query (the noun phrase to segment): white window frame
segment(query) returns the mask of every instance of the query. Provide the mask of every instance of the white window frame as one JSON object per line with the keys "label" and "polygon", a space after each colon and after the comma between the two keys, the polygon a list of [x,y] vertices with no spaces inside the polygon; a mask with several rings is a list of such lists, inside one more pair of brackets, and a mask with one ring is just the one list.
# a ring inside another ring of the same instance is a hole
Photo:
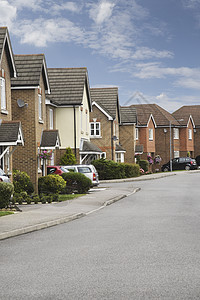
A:
{"label": "white window frame", "polygon": [[87,109],[85,113],[86,125],[86,135],[88,132],[88,114]]}
{"label": "white window frame", "polygon": [[192,140],[192,129],[189,128],[188,131],[188,139],[191,140]]}
{"label": "white window frame", "polygon": [[[101,126],[100,122],[90,122],[90,135],[92,137],[100,137],[101,135]],[[94,134],[93,135],[91,134],[92,130],[94,130]],[[94,125],[94,129],[91,128],[92,126],[93,125]],[[97,130],[97,126],[98,124],[99,128]],[[99,131],[99,134],[97,134],[97,131]]]}
{"label": "white window frame", "polygon": [[179,139],[179,128],[173,128],[173,138],[175,139]]}
{"label": "white window frame", "polygon": [[124,163],[124,152],[115,152],[115,154],[116,162],[120,163]]}
{"label": "white window frame", "polygon": [[180,152],[178,151],[174,151],[174,158],[176,158],[180,157]]}
{"label": "white window frame", "polygon": [[152,141],[153,141],[153,128],[149,128],[149,140]]}
{"label": "white window frame", "polygon": [[1,83],[1,111],[6,111],[6,85],[5,78],[1,77],[0,79]]}
{"label": "white window frame", "polygon": [[49,129],[53,130],[52,129],[54,128],[53,115],[53,109],[50,108],[49,111]]}
{"label": "white window frame", "polygon": [[139,138],[139,132],[138,128],[135,128],[135,140],[138,140]]}
{"label": "white window frame", "polygon": [[42,95],[38,94],[38,109],[39,117],[39,121],[42,121]]}

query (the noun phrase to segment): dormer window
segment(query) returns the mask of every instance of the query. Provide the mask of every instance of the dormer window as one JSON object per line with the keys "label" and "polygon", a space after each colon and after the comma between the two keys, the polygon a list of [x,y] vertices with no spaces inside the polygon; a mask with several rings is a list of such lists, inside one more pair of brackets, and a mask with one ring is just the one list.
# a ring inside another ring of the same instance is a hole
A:
{"label": "dormer window", "polygon": [[151,127],[149,130],[149,140],[151,140],[152,142],[153,138],[153,129]]}

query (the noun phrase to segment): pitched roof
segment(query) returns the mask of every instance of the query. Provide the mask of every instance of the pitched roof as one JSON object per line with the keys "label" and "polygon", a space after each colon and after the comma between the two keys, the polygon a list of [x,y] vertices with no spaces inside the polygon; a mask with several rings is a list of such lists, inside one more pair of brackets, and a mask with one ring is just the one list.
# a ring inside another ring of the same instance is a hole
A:
{"label": "pitched roof", "polygon": [[80,153],[102,153],[102,150],[97,146],[91,142],[88,141],[84,141],[83,144],[82,149],[80,149]]}
{"label": "pitched roof", "polygon": [[49,97],[52,102],[57,105],[82,105],[83,97],[84,87],[86,83],[86,90],[88,98],[89,103],[89,108],[91,111],[91,100],[90,95],[88,75],[87,68],[49,68],[48,73],[51,89],[51,94]]}
{"label": "pitched roof", "polygon": [[180,123],[168,112],[157,104],[135,104],[130,106],[136,108],[137,116],[138,126],[146,126],[150,117],[152,114],[155,121],[157,127],[162,126],[169,127],[169,125],[170,121],[172,125],[176,126],[180,126]]}
{"label": "pitched roof", "polygon": [[8,146],[13,145],[22,144],[22,146],[24,142],[23,140],[23,136],[21,126],[21,122],[19,121],[3,121],[0,126],[0,145],[5,145],[3,146],[10,145]]}
{"label": "pitched roof", "polygon": [[59,147],[60,145],[60,140],[58,130],[44,130],[42,133],[42,137],[40,147],[43,148],[52,148]]}
{"label": "pitched roof", "polygon": [[114,119],[117,117],[117,113],[118,113],[119,123],[120,121],[120,112],[118,94],[118,89],[117,87],[113,87],[111,88],[91,88],[90,90],[91,94],[92,102],[96,102],[104,111]]}
{"label": "pitched roof", "polygon": [[124,124],[128,124],[126,123],[130,124],[133,123],[131,124],[136,124],[137,122],[137,117],[136,108],[131,106],[127,106],[127,107],[120,106],[121,118],[121,123]]}
{"label": "pitched roof", "polygon": [[45,57],[44,54],[34,54],[32,55],[16,55],[14,56],[16,65],[17,73],[17,78],[13,79],[12,79],[11,83],[12,87],[19,87],[32,86],[36,87],[40,85],[40,80],[41,74],[42,74],[44,81],[46,90],[50,91],[49,82],[47,74],[47,70]]}
{"label": "pitched roof", "polygon": [[200,105],[190,105],[188,106],[183,106],[171,114],[177,119],[184,119],[179,123],[182,125],[187,125],[190,115],[194,121],[195,127],[200,127]]}
{"label": "pitched roof", "polygon": [[11,44],[9,34],[7,27],[0,27],[0,67],[1,69],[1,64],[4,51],[6,51],[8,59],[8,61],[11,73],[11,77],[15,77],[16,75],[16,68],[13,53]]}
{"label": "pitched roof", "polygon": [[116,144],[115,151],[116,152],[126,152],[126,151],[120,144]]}

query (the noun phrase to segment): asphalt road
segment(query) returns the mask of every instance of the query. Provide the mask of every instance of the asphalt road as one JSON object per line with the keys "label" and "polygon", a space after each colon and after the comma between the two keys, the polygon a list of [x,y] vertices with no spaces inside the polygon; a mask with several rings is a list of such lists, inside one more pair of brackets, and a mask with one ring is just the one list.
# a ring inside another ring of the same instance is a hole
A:
{"label": "asphalt road", "polygon": [[[200,299],[200,202],[199,191],[200,173],[189,173],[155,180],[133,183],[133,187],[141,187],[141,191],[97,212],[86,217],[72,222],[29,234],[6,240],[0,242],[0,299],[28,300],[87,299],[97,300],[104,299],[120,300],[127,299],[168,299],[172,300],[185,299]],[[124,185],[131,183],[120,183]]]}

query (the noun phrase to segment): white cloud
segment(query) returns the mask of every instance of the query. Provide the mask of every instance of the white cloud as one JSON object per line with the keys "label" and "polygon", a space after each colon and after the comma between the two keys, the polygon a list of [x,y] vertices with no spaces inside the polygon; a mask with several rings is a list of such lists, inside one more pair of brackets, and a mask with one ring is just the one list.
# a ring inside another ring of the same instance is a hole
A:
{"label": "white cloud", "polygon": [[89,12],[90,18],[98,25],[102,24],[104,22],[111,17],[114,6],[115,6],[114,3],[113,3],[106,1],[101,1],[97,4],[93,4]]}
{"label": "white cloud", "polygon": [[153,49],[146,47],[140,47],[142,48],[138,48],[133,55],[132,58],[138,60],[144,60],[154,58],[171,58],[173,57],[173,53],[169,51],[163,50],[164,51],[159,51],[155,49]]}
{"label": "white cloud", "polygon": [[33,11],[41,10],[42,4],[45,1],[41,0],[10,0],[10,3],[18,9],[21,10],[19,9],[27,8],[32,10]]}
{"label": "white cloud", "polygon": [[12,6],[8,1],[4,0],[0,0],[0,26],[6,26],[10,28],[12,28],[11,27],[13,23],[16,18],[17,14],[17,10],[16,7]]}
{"label": "white cloud", "polygon": [[84,36],[82,31],[71,22],[65,19],[50,19],[46,20],[42,19],[37,19],[33,22],[25,21],[20,23],[18,27],[13,30],[14,34],[20,38],[22,44],[26,43],[38,47],[46,47],[48,43],[60,42],[61,41],[66,42],[70,42],[74,41],[77,43],[84,43]]}
{"label": "white cloud", "polygon": [[60,11],[66,10],[70,11],[74,13],[76,13],[80,12],[81,8],[82,7],[78,6],[75,2],[67,2],[60,5],[58,4],[57,3],[52,6],[52,11],[50,11],[56,13],[58,12],[62,12]]}

